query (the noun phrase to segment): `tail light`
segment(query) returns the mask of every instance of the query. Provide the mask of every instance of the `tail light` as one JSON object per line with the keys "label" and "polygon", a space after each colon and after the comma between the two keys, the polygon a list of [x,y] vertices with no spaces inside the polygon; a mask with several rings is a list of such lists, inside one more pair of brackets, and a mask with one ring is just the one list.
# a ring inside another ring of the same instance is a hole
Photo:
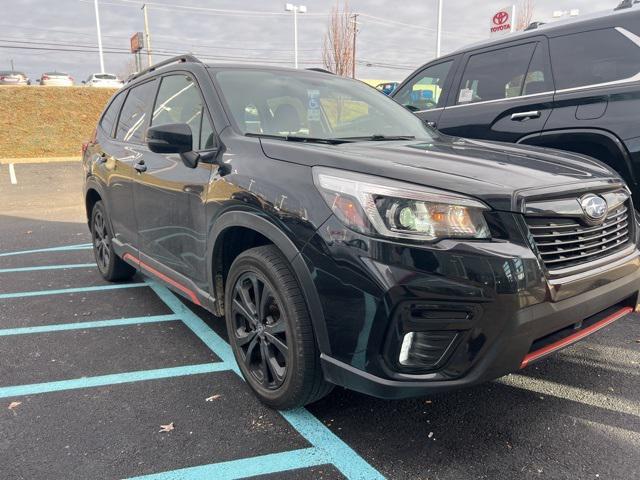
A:
{"label": "tail light", "polygon": [[42,78],[42,80],[49,80],[49,76],[47,75],[43,75]]}
{"label": "tail light", "polygon": [[82,151],[83,157],[86,152],[90,144],[91,145],[92,145],[96,143],[97,135],[97,127],[93,132],[91,139],[89,141],[82,143]]}

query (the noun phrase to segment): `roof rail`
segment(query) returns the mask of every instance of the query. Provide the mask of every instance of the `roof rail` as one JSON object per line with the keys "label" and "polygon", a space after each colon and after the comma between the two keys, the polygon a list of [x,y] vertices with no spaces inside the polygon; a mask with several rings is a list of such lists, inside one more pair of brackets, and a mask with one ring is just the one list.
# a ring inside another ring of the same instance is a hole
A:
{"label": "roof rail", "polygon": [[175,56],[154,64],[147,68],[139,72],[135,73],[131,75],[127,78],[126,83],[133,81],[133,80],[153,71],[157,69],[174,63],[184,63],[188,62],[195,63],[203,63],[198,58],[193,55],[189,54],[185,54],[183,55]]}

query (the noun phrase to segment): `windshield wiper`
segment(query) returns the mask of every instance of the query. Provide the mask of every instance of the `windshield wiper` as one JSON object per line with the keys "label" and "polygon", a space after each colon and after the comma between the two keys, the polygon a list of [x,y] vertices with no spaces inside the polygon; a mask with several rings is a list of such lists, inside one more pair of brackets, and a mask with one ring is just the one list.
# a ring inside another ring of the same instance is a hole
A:
{"label": "windshield wiper", "polygon": [[349,137],[341,137],[340,140],[357,141],[389,141],[412,140],[416,137],[412,135],[392,135],[374,134],[369,136]]}
{"label": "windshield wiper", "polygon": [[250,133],[246,133],[245,136],[252,137],[257,137],[277,139],[286,141],[306,143],[317,143],[324,144],[335,145],[352,142],[353,140],[345,138],[325,138],[289,135],[278,135],[268,134]]}

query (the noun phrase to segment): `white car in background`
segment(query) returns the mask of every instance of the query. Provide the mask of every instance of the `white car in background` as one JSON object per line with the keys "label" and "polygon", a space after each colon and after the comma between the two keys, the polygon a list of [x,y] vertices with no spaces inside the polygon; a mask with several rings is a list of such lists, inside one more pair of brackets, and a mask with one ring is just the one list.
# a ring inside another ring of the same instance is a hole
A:
{"label": "white car in background", "polygon": [[113,88],[116,89],[122,87],[124,83],[115,75],[107,73],[93,73],[82,83],[89,87]]}
{"label": "white car in background", "polygon": [[40,81],[40,85],[45,86],[74,86],[74,79],[69,74],[60,72],[48,72],[42,74]]}

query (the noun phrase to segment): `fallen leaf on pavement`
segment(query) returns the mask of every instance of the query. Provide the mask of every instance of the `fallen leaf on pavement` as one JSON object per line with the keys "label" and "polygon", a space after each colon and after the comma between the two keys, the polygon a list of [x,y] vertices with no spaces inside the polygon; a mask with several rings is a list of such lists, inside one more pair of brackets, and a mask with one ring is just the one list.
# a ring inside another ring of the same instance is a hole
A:
{"label": "fallen leaf on pavement", "polygon": [[175,429],[174,424],[172,421],[170,424],[160,426],[161,428],[159,431],[159,433],[169,432]]}
{"label": "fallen leaf on pavement", "polygon": [[209,397],[205,399],[205,401],[210,402],[211,402],[220,398],[221,396],[220,394],[216,394],[214,395]]}
{"label": "fallen leaf on pavement", "polygon": [[23,402],[15,401],[13,402],[11,402],[8,407],[9,410],[12,410],[19,406]]}

